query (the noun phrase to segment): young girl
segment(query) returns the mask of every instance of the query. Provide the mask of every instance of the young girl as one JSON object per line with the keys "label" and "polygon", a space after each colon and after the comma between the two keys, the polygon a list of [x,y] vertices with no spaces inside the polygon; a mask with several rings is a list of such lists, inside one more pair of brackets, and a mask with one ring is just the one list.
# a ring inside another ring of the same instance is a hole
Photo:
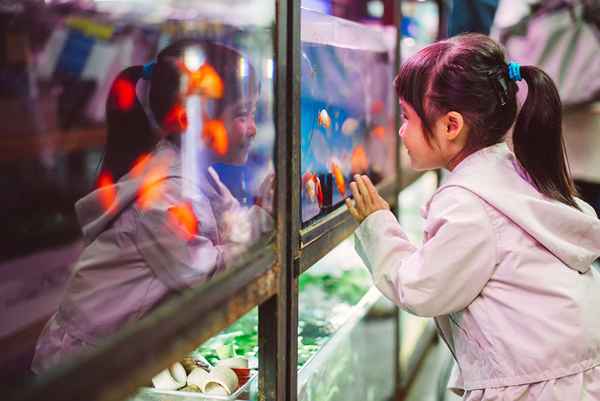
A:
{"label": "young girl", "polygon": [[[155,63],[127,68],[114,81],[107,104],[107,145],[97,189],[77,202],[75,208],[83,230],[85,248],[76,264],[59,308],[47,324],[37,343],[32,369],[36,373],[42,372],[76,351],[93,347],[126,325],[143,317],[168,295],[207,280],[219,271],[270,227],[271,218],[265,210],[254,206],[249,209],[242,208],[210,166],[216,162],[242,164],[246,162],[250,145],[256,133],[254,120],[257,86],[254,70],[237,51],[215,43],[189,39],[176,42],[160,52]],[[136,86],[143,79],[148,85],[144,108],[137,98]],[[272,183],[268,178],[261,197],[265,206],[272,197]]]}
{"label": "young girl", "polygon": [[[429,45],[405,62],[395,82],[405,120],[399,132],[406,146],[414,169],[447,168],[451,174],[424,207],[425,241],[420,247],[411,244],[389,208],[366,176],[357,176],[351,186],[355,202],[347,201],[350,212],[360,225],[356,232],[356,248],[373,275],[374,283],[386,296],[407,311],[420,316],[434,317],[440,332],[457,361],[459,371],[452,386],[468,401],[491,401],[542,400],[547,401],[600,400],[600,270],[593,262],[600,256],[600,223],[592,208],[577,197],[569,174],[561,134],[561,104],[555,87],[549,77],[536,67],[507,64],[500,46],[484,35],[467,34]],[[527,84],[528,96],[516,120],[513,134],[514,154],[503,141],[517,114],[517,82],[523,78]]]}

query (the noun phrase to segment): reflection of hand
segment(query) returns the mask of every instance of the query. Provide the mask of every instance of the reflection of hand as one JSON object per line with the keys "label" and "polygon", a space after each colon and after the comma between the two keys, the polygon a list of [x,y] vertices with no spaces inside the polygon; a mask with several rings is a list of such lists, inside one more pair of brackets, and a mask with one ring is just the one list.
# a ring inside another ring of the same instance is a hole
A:
{"label": "reflection of hand", "polygon": [[261,207],[267,211],[271,216],[273,213],[273,207],[275,180],[275,174],[270,172],[266,177],[261,184],[259,190],[257,201],[257,205]]}
{"label": "reflection of hand", "polygon": [[350,185],[354,199],[354,203],[350,199],[346,199],[346,204],[351,214],[358,223],[360,223],[369,215],[379,210],[388,210],[390,207],[388,203],[383,199],[374,186],[368,176],[365,175],[361,176],[356,174],[355,179]]}
{"label": "reflection of hand", "polygon": [[217,193],[218,197],[218,208],[220,212],[234,208],[239,207],[239,201],[233,196],[231,192],[227,187],[220,179],[218,174],[213,167],[209,167],[208,170],[209,177],[212,182],[212,184]]}

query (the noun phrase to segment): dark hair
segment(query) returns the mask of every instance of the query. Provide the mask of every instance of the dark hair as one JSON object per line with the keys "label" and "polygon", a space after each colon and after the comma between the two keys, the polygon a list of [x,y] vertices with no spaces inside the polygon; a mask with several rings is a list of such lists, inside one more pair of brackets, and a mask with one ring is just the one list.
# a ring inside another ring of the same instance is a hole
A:
{"label": "dark hair", "polygon": [[422,121],[427,140],[431,140],[433,124],[437,118],[450,111],[460,112],[471,129],[464,152],[470,153],[501,142],[516,119],[513,135],[514,150],[517,158],[542,194],[571,206],[578,207],[574,199],[576,191],[568,170],[561,125],[561,103],[557,90],[550,77],[540,69],[532,66],[524,66],[520,68],[522,78],[527,82],[528,92],[527,98],[517,118],[517,96],[518,86],[508,78],[508,67],[502,47],[487,36],[479,34],[464,34],[427,46],[408,59],[402,66],[394,84],[398,96],[412,106]]}
{"label": "dark hair", "polygon": [[[201,51],[205,63],[213,67],[223,82],[223,93],[220,99],[211,100],[209,112],[212,118],[218,118],[222,113],[226,105],[231,104],[245,96],[258,93],[256,75],[254,69],[238,51],[224,45],[193,38],[177,40],[158,54],[149,82],[148,105],[153,118],[159,127],[164,128],[165,118],[186,93],[181,87],[185,76],[183,66],[183,56],[186,49],[193,47]],[[133,66],[125,69],[113,81],[106,105],[107,141],[98,179],[107,172],[115,182],[127,173],[141,156],[150,153],[161,138],[152,125],[137,96],[135,88],[138,81],[144,76],[144,66]],[[246,68],[244,79],[241,79],[241,68]]]}

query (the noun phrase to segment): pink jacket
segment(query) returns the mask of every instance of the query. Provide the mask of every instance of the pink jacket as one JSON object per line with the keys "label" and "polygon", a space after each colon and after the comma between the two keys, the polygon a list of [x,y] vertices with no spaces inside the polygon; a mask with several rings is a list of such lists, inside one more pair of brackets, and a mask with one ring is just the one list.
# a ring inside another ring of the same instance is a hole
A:
{"label": "pink jacket", "polygon": [[436,317],[436,323],[458,363],[461,375],[455,385],[466,390],[522,385],[572,375],[600,365],[600,267],[591,264],[600,256],[600,222],[590,206],[578,199],[581,211],[545,197],[536,190],[506,145],[499,144],[476,152],[462,161],[424,207],[423,214],[426,219],[424,244],[418,247],[410,243],[393,214],[388,211],[379,211],[367,217],[356,231],[356,248],[373,275],[374,282],[384,295],[405,309],[417,315]]}

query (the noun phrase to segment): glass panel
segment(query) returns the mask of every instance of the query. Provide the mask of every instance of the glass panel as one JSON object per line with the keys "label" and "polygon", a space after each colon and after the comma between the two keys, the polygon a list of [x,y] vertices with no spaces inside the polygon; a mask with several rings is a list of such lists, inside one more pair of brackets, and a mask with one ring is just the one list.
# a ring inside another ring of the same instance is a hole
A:
{"label": "glass panel", "polygon": [[129,401],[161,401],[167,399],[175,401],[210,400],[244,400],[257,399],[258,385],[258,308],[255,308],[219,334],[200,346],[181,361],[164,370],[149,380],[149,386],[141,389],[135,396],[131,397]]}
{"label": "glass panel", "polygon": [[[398,218],[407,235],[413,244],[422,244],[424,237],[424,221],[420,213],[422,206],[428,201],[435,191],[437,187],[437,177],[435,172],[428,172],[400,193],[398,199],[400,209]],[[415,355],[419,341],[425,330],[431,322],[431,318],[424,318],[413,315],[407,312],[400,311],[401,337],[401,343],[400,364],[401,372],[406,373]]]}
{"label": "glass panel", "polygon": [[[370,276],[358,254],[354,250],[354,240],[351,236],[299,277],[298,386],[298,399],[303,401],[330,400],[382,400],[391,398],[394,390],[394,366],[396,359],[394,355],[394,314],[396,310],[372,285]],[[376,359],[377,365],[371,362]]]}
{"label": "glass panel", "polygon": [[401,32],[402,36],[401,49],[402,59],[406,59],[423,47],[435,41],[438,35],[439,19],[439,9],[436,1],[403,1],[401,5],[402,9],[402,15]]}
{"label": "glass panel", "polygon": [[5,193],[0,202],[3,225],[0,256],[0,349],[11,351],[0,354],[0,383],[13,383],[27,377],[33,358],[33,369],[40,374],[80,350],[94,348],[111,334],[147,315],[169,295],[203,283],[229,267],[258,239],[272,230],[274,120],[273,115],[273,43],[274,1],[115,1],[89,1],[8,2],[0,7],[2,45],[0,49],[0,117],[3,122],[0,156]]}
{"label": "glass panel", "polygon": [[392,79],[393,69],[394,37],[393,32],[352,22],[302,9],[301,20],[302,55],[301,60],[301,190],[302,220],[304,224],[325,215],[342,203],[344,198],[349,195],[348,183],[354,174],[368,174],[375,184],[394,174],[394,152]]}

